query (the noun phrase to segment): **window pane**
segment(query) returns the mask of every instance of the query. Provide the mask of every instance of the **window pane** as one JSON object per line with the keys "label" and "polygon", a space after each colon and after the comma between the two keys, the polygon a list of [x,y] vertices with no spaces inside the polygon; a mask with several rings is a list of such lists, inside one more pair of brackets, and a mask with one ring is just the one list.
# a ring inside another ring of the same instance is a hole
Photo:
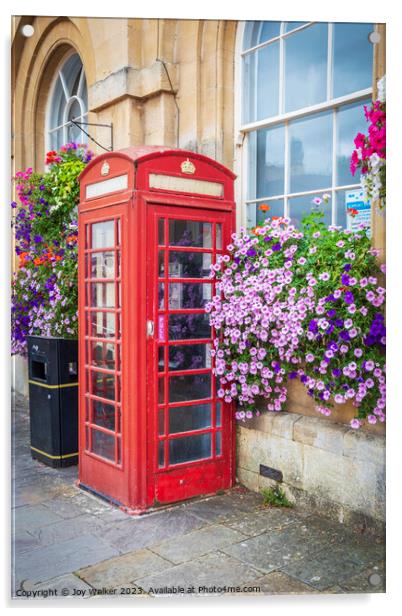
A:
{"label": "window pane", "polygon": [[49,134],[50,138],[50,149],[54,150],[58,150],[63,143],[63,128],[54,131]]}
{"label": "window pane", "polygon": [[332,112],[327,112],[294,122],[289,125],[290,175],[290,192],[298,192],[330,187],[332,183]]}
{"label": "window pane", "polygon": [[173,439],[169,441],[169,464],[177,464],[194,460],[207,458],[211,456],[211,433],[204,434]]}
{"label": "window pane", "polygon": [[195,430],[206,428],[211,426],[211,404],[200,404],[190,406],[170,408],[169,411],[169,432],[170,434]]}
{"label": "window pane", "polygon": [[328,24],[320,23],[307,28],[284,39],[285,43],[285,111],[288,112],[313,105],[326,100],[328,28]]}
{"label": "window pane", "polygon": [[203,222],[180,220],[169,220],[169,244],[175,246],[190,246],[208,248],[212,248],[212,224]]}
{"label": "window pane", "polygon": [[368,124],[365,118],[363,106],[371,103],[368,99],[357,104],[344,106],[338,110],[336,123],[337,131],[337,186],[354,184],[359,182],[360,177],[360,173],[356,172],[355,177],[350,173],[350,160],[352,152],[355,148],[354,143],[354,138],[358,132],[366,132]]}
{"label": "window pane", "polygon": [[222,403],[218,402],[216,404],[216,426],[220,427],[221,425],[221,404]]}
{"label": "window pane", "polygon": [[115,324],[115,314],[108,312],[90,312],[91,326],[91,335],[94,337],[107,338],[114,337],[116,329]]}
{"label": "window pane", "polygon": [[165,441],[159,441],[158,446],[158,466],[159,468],[164,467],[164,457]]}
{"label": "window pane", "polygon": [[286,33],[291,31],[303,25],[308,22],[288,22],[286,23],[285,24],[285,31]]}
{"label": "window pane", "polygon": [[99,397],[111,400],[115,400],[115,378],[113,374],[110,375],[103,373],[92,372],[92,394]]}
{"label": "window pane", "polygon": [[115,283],[94,283],[90,285],[91,289],[90,305],[101,308],[111,307],[115,306]]}
{"label": "window pane", "polygon": [[[263,222],[267,219],[276,216],[280,217],[284,215],[284,202],[282,198],[278,200],[268,200],[262,204],[260,203],[248,204],[247,209],[247,228],[253,227]],[[265,204],[269,206],[270,209],[267,211],[260,210]]]}
{"label": "window pane", "polygon": [[210,345],[208,344],[198,344],[196,345],[189,344],[185,345],[175,345],[169,347],[169,371],[186,370],[191,370],[207,368],[211,368]]}
{"label": "window pane", "polygon": [[169,278],[205,278],[209,277],[211,271],[210,268],[212,262],[211,259],[211,253],[178,252],[174,251],[169,253]]}
{"label": "window pane", "polygon": [[207,398],[211,397],[211,373],[206,374],[186,375],[171,377],[169,379],[169,402],[182,402]]}
{"label": "window pane", "polygon": [[165,414],[164,409],[159,409],[158,412],[158,434],[160,435],[164,435],[165,431],[164,422],[164,418]]}
{"label": "window pane", "polygon": [[279,114],[279,42],[275,42],[260,50],[256,53],[257,71],[257,112],[256,117],[252,120],[259,120]]}
{"label": "window pane", "polygon": [[275,37],[279,36],[280,30],[281,22],[269,21],[264,21],[261,23],[261,27],[259,35],[258,43],[262,43],[267,41]]}
{"label": "window pane", "polygon": [[92,430],[92,449],[93,453],[113,461],[115,457],[114,452],[114,442],[115,440],[113,436],[96,430]]}
{"label": "window pane", "polygon": [[172,315],[169,315],[168,326],[169,340],[198,339],[210,338],[211,334],[211,330],[209,322],[209,315],[205,314],[193,314],[185,315],[176,314]]}
{"label": "window pane", "polygon": [[280,26],[281,22],[267,21],[262,22],[260,21],[255,21],[251,22],[247,22],[246,24],[243,42],[243,48],[244,50],[248,49],[273,38],[280,34]]}
{"label": "window pane", "polygon": [[342,226],[342,228],[347,229],[346,203],[345,194],[350,191],[343,190],[339,190],[341,191],[336,191],[336,225]]}
{"label": "window pane", "polygon": [[[68,120],[74,119],[78,119],[79,121],[81,114],[81,108],[79,102],[75,99],[74,99],[71,104],[69,109],[68,116]],[[81,132],[79,129],[77,131]]]}
{"label": "window pane", "polygon": [[99,253],[93,253],[90,258],[91,258],[91,267],[90,276],[93,278],[115,278],[114,256],[114,252],[101,252]]}
{"label": "window pane", "polygon": [[243,90],[244,103],[243,104],[243,122],[251,122],[273,116],[279,114],[279,43],[276,42],[244,57],[243,64],[245,86]]}
{"label": "window pane", "polygon": [[212,288],[210,283],[169,283],[169,309],[183,309],[200,308],[204,307],[206,303],[212,299]]}
{"label": "window pane", "polygon": [[116,346],[112,343],[107,343],[95,342],[91,342],[92,365],[95,366],[110,369],[114,369],[116,366]]}
{"label": "window pane", "polygon": [[[284,151],[285,147],[284,138],[284,125],[277,127],[255,131],[250,136],[250,167],[249,176],[252,182],[253,174],[253,168],[256,168],[256,183],[255,194],[250,194],[249,198],[258,198],[284,194]],[[255,160],[255,151],[257,160]]]}
{"label": "window pane", "polygon": [[369,33],[373,31],[373,24],[363,24],[341,23],[339,24],[334,24],[334,41],[333,94],[334,98],[348,94],[366,88],[371,87],[372,81],[373,46],[368,39]]}
{"label": "window pane", "polygon": [[158,303],[159,309],[164,310],[165,306],[165,293],[164,288],[165,290],[165,284],[163,283],[159,283],[158,286]]}
{"label": "window pane", "polygon": [[158,379],[158,404],[163,404],[165,400],[164,401],[165,395],[164,397],[165,389],[165,379],[166,378],[162,377]]}
{"label": "window pane", "polygon": [[216,249],[222,249],[222,225],[221,223],[217,223],[216,226]]}
{"label": "window pane", "polygon": [[114,220],[110,220],[108,221],[92,224],[92,248],[99,248],[114,247]]}
{"label": "window pane", "polygon": [[115,430],[115,406],[96,400],[92,400],[93,414],[93,423],[100,426],[111,430]]}
{"label": "window pane", "polygon": [[222,434],[220,431],[216,433],[216,455],[218,456],[222,454],[222,446],[221,448],[222,442]]}
{"label": "window pane", "polygon": [[309,214],[313,211],[322,211],[324,214],[323,222],[327,225],[331,225],[331,199],[327,204],[324,202],[318,207],[312,203],[313,195],[305,195],[307,196],[296,197],[289,199],[289,216],[292,222],[295,226],[300,227],[300,224],[303,217]]}

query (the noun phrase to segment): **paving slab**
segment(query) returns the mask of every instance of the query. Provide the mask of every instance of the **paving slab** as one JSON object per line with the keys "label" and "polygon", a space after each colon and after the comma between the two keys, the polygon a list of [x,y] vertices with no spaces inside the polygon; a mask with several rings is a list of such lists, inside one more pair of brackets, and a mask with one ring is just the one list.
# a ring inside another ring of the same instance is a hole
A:
{"label": "paving slab", "polygon": [[112,557],[118,555],[117,550],[93,535],[85,535],[77,538],[24,552],[15,562],[15,587],[19,587],[20,581],[27,580],[33,583],[43,582],[54,577],[72,572],[88,565],[93,564]]}
{"label": "paving slab", "polygon": [[362,592],[357,589],[363,586],[361,577],[355,577],[374,563],[383,561],[384,551],[382,547],[376,546],[356,546],[346,544],[327,550],[323,550],[309,558],[304,558],[296,562],[290,563],[281,569],[289,575],[320,590],[325,590],[336,584],[346,590],[351,579],[355,579],[354,592]]}
{"label": "paving slab", "polygon": [[228,521],[227,523],[231,528],[240,532],[245,535],[254,536],[261,534],[265,532],[282,530],[286,526],[296,523],[304,523],[305,518],[301,516],[292,509],[266,507],[259,510],[253,511],[246,513],[238,519],[234,521]]}
{"label": "paving slab", "polygon": [[60,521],[62,517],[56,513],[50,510],[42,504],[35,505],[28,505],[19,507],[15,509],[14,519],[15,531],[16,535],[23,531],[27,531]]}
{"label": "paving slab", "polygon": [[328,549],[345,541],[345,533],[344,529],[326,520],[314,520],[310,525],[310,518],[297,521],[290,525],[285,526],[282,530],[270,531],[229,546],[222,548],[224,552],[233,556],[244,562],[254,565],[267,573],[276,569],[281,568],[290,562],[318,552],[324,548]]}
{"label": "paving slab", "polygon": [[[222,594],[227,591],[227,587],[236,587],[244,585],[260,576],[258,570],[238,560],[220,552],[216,552],[186,563],[167,569],[160,573],[135,580],[136,584],[149,594],[163,596],[180,594],[180,590],[185,594]],[[174,592],[175,588],[179,592]]]}
{"label": "paving slab", "polygon": [[246,501],[240,501],[226,494],[225,495],[212,497],[194,502],[185,505],[185,510],[195,516],[209,523],[215,523],[235,521],[241,518],[250,508]]}
{"label": "paving slab", "polygon": [[126,553],[133,550],[151,546],[173,537],[178,537],[199,528],[205,524],[203,521],[181,509],[168,510],[152,515],[143,516],[138,518],[131,517],[124,521],[110,525],[105,538],[109,544],[115,547],[122,553]]}
{"label": "paving slab", "polygon": [[251,585],[260,588],[260,594],[282,594],[286,595],[299,594],[306,594],[317,593],[318,591],[310,586],[295,579],[280,571],[274,571],[252,582]]}
{"label": "paving slab", "polygon": [[51,499],[44,502],[43,505],[51,511],[55,513],[63,519],[67,519],[77,517],[83,514],[84,510],[82,505],[79,501],[77,502],[74,497],[61,495],[63,496],[57,496]]}
{"label": "paving slab", "polygon": [[168,568],[172,567],[172,563],[146,549],[142,549],[125,555],[106,560],[101,563],[76,571],[76,575],[94,588],[118,588],[122,585],[130,585],[134,579],[146,576]]}
{"label": "paving slab", "polygon": [[105,522],[92,515],[85,514],[73,518],[67,519],[42,527],[31,530],[31,533],[41,546],[45,546],[75,538],[84,535],[92,534],[96,531],[105,534],[107,526]]}
{"label": "paving slab", "polygon": [[229,544],[238,542],[245,538],[243,534],[222,525],[213,525],[192,532],[188,534],[181,536],[179,540],[176,537],[152,547],[152,551],[167,559],[173,563],[178,564],[188,561],[218,549]]}
{"label": "paving slab", "polygon": [[36,537],[26,531],[18,531],[18,534],[12,537],[12,546],[14,554],[19,554],[24,552],[35,548],[40,546],[40,543]]}

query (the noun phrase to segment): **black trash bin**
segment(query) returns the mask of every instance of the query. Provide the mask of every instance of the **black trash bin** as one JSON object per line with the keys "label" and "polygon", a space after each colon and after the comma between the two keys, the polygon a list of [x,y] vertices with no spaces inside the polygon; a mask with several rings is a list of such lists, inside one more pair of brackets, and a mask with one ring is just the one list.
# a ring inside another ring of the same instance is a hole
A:
{"label": "black trash bin", "polygon": [[73,465],[78,463],[78,341],[73,339],[33,336],[28,336],[28,343],[30,417],[31,451],[32,457],[52,467],[57,467]]}

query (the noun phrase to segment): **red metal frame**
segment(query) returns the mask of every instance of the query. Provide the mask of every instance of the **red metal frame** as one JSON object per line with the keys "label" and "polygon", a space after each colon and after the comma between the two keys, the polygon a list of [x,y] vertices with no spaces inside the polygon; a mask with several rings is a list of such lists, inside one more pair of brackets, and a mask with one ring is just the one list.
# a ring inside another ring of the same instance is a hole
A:
{"label": "red metal frame", "polygon": [[[169,273],[169,255],[176,253],[178,257],[201,255],[211,255],[211,263],[228,243],[234,229],[233,174],[217,162],[192,152],[159,148],[131,148],[124,151],[101,155],[90,163],[80,176],[81,188],[79,247],[80,457],[79,466],[79,484],[112,500],[134,513],[140,513],[159,503],[168,503],[230,487],[234,481],[234,425],[232,408],[220,401],[221,426],[216,423],[217,405],[215,379],[212,374],[213,362],[208,363],[201,345],[212,344],[214,334],[201,338],[168,341],[169,317],[205,314],[202,305],[174,307],[168,303],[169,289],[180,290],[210,287],[213,296],[215,282],[208,278],[173,277]],[[194,179],[222,183],[223,197],[213,197],[149,188],[149,173],[157,173],[178,177],[188,177],[181,169],[181,163],[188,159],[195,165]],[[168,245],[169,220],[185,222],[192,221],[209,225],[211,246]],[[198,405],[211,405],[211,421],[195,429],[169,432],[169,413]],[[168,401],[169,384],[198,377],[210,377],[211,389],[208,398]],[[212,443],[209,457],[172,464],[168,454],[180,438],[193,437],[192,444],[203,437]],[[127,173],[128,189],[85,199],[86,185],[101,181],[105,160],[108,168],[108,179]],[[205,359],[200,368],[185,366],[180,371],[169,365],[169,348],[185,351],[194,347]],[[108,224],[98,228],[91,226],[113,220],[113,243],[109,245],[92,245],[90,229],[107,231]],[[164,243],[158,245],[158,220],[164,220]],[[163,251],[163,273],[158,277],[158,251]],[[160,283],[164,285],[164,304],[159,307],[158,292]],[[154,334],[146,336],[147,321],[154,321]],[[163,381],[163,402],[158,402],[158,382]],[[114,334],[106,332],[114,318],[116,322]],[[221,247],[216,246],[218,227],[221,232]],[[158,429],[158,416],[163,413],[163,428]],[[164,366],[160,372],[158,363],[163,352]],[[158,455],[160,444],[164,446],[163,461]],[[216,452],[217,438],[221,441],[220,452]],[[106,257],[109,261],[109,271],[105,270]],[[114,258],[114,273],[110,266]],[[98,271],[103,261],[103,271]]]}

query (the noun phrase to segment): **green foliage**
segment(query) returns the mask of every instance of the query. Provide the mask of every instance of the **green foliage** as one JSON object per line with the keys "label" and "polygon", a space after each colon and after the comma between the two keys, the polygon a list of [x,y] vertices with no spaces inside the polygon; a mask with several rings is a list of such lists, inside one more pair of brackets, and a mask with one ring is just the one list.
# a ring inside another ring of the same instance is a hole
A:
{"label": "green foliage", "polygon": [[290,508],[294,506],[287,498],[284,492],[278,484],[274,487],[261,489],[261,493],[263,498],[264,505],[268,506],[279,507],[285,507]]}

